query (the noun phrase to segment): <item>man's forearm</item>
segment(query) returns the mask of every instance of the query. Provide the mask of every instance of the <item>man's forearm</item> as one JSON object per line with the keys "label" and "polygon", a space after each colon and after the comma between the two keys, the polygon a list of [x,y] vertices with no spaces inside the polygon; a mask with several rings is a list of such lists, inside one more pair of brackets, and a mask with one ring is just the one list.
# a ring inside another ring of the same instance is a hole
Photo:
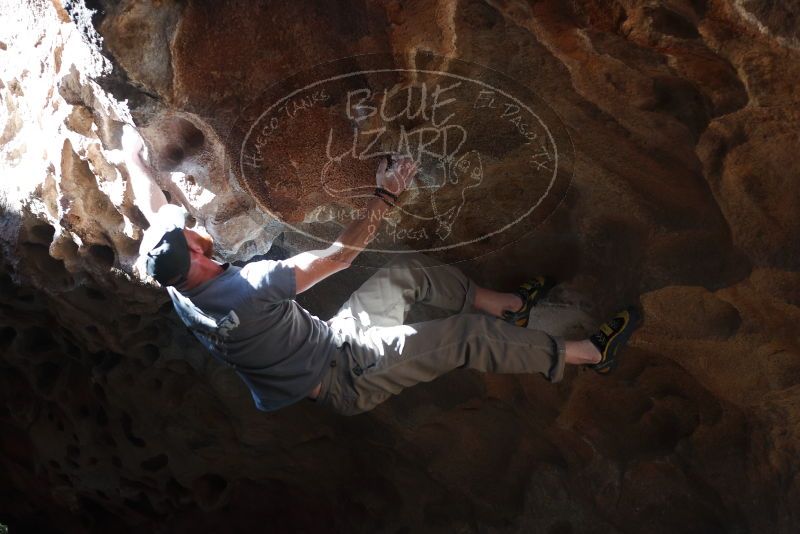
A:
{"label": "man's forearm", "polygon": [[376,236],[385,214],[389,207],[384,201],[376,197],[369,200],[366,209],[366,218],[352,221],[340,234],[331,246],[341,250],[336,252],[338,260],[350,264],[358,255]]}
{"label": "man's forearm", "polygon": [[126,154],[125,161],[127,168],[133,195],[133,202],[137,206],[148,221],[152,224],[155,220],[154,216],[163,205],[167,204],[167,200],[157,183],[152,175],[152,170],[143,162],[139,153]]}
{"label": "man's forearm", "polygon": [[296,284],[296,293],[301,293],[327,277],[348,267],[358,255],[375,237],[388,207],[383,200],[376,197],[369,201],[366,208],[366,217],[352,222],[343,230],[335,241],[326,249],[300,253],[288,259],[287,263],[295,268]]}
{"label": "man's forearm", "polygon": [[381,159],[376,175],[376,196],[370,199],[367,204],[364,218],[353,220],[327,249],[301,253],[285,261],[294,268],[296,284],[296,293],[300,293],[329,276],[350,266],[354,260],[376,237],[385,214],[390,207],[388,198],[397,200],[397,196],[407,189],[417,172],[417,164],[409,158],[402,158],[389,174],[387,174],[388,159]]}

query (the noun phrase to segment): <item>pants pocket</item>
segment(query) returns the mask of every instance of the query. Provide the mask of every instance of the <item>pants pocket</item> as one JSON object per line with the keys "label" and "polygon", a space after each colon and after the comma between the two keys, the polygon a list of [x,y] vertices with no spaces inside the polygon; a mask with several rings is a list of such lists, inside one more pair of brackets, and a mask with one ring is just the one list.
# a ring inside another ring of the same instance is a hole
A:
{"label": "pants pocket", "polygon": [[322,406],[340,415],[353,415],[359,412],[354,408],[359,396],[353,384],[353,367],[356,365],[349,356],[348,351],[344,351],[335,357],[335,364],[331,371],[333,373],[327,390],[321,403]]}

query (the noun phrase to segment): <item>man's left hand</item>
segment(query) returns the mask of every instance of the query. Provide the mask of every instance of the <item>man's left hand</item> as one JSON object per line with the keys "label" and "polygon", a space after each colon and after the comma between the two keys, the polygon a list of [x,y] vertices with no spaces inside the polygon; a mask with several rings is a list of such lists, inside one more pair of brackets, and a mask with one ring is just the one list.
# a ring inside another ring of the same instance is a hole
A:
{"label": "man's left hand", "polygon": [[402,156],[387,173],[387,160],[383,159],[379,165],[376,175],[377,186],[386,189],[391,193],[398,196],[410,186],[417,172],[418,167],[415,161],[409,156]]}

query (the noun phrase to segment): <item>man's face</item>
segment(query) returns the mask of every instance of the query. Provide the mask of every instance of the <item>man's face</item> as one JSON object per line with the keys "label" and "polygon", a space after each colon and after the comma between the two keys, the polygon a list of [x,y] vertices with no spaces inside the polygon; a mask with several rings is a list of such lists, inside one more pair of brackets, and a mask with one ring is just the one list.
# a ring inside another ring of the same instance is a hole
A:
{"label": "man's face", "polygon": [[204,232],[202,233],[188,229],[184,229],[183,231],[188,243],[196,246],[202,249],[202,252],[204,256],[210,259],[212,257],[214,242],[212,236]]}

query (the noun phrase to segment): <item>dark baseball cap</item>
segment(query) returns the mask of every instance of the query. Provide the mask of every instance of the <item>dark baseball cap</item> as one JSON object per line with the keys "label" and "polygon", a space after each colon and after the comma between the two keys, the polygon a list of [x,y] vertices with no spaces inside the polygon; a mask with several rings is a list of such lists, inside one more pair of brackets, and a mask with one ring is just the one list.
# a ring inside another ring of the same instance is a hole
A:
{"label": "dark baseball cap", "polygon": [[182,207],[170,204],[166,204],[158,211],[149,228],[145,231],[140,248],[140,255],[144,256],[144,265],[147,274],[163,285],[178,285],[185,281],[190,265],[190,255],[188,245],[183,230],[186,219],[186,211]]}
{"label": "dark baseball cap", "polygon": [[190,255],[186,239],[181,228],[176,228],[166,232],[156,246],[147,253],[146,266],[147,274],[155,279],[162,285],[179,285],[185,281],[190,265]]}

